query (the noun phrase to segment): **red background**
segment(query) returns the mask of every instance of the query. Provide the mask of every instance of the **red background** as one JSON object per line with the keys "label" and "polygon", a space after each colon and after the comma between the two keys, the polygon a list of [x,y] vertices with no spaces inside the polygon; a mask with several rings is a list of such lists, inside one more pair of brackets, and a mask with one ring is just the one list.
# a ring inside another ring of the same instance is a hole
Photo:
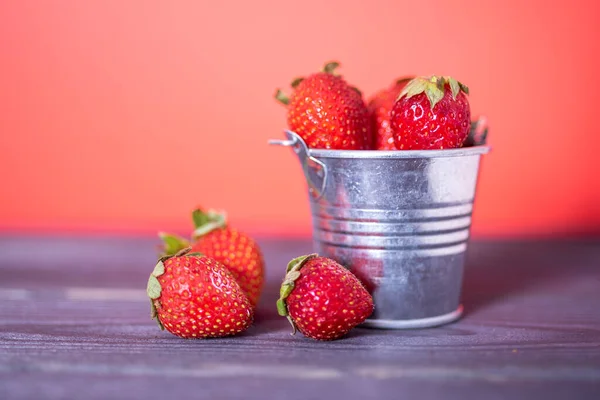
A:
{"label": "red background", "polygon": [[228,1],[23,1],[0,2],[0,133],[2,194],[0,198],[0,230],[7,232],[97,232],[152,233],[158,229],[185,230],[190,226],[189,211],[195,204],[228,209],[233,224],[257,234],[297,235],[310,233],[310,220],[304,184],[297,161],[289,150],[267,146],[267,139],[282,137],[286,111],[271,98],[276,87],[287,87],[293,77],[313,72],[330,59],[340,60],[344,77],[368,95],[404,74],[449,74],[468,84],[473,115],[485,114],[490,121],[492,153],[484,157],[473,225],[475,235],[522,235],[597,231],[600,224],[599,136],[597,90],[600,67],[600,2],[592,1],[418,1]]}

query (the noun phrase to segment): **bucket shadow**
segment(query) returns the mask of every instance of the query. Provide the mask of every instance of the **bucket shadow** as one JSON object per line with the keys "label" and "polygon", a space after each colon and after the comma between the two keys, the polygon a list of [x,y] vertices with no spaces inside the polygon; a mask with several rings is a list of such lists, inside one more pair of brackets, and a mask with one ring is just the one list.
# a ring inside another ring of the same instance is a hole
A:
{"label": "bucket shadow", "polygon": [[[555,284],[559,286],[568,280],[588,276],[597,276],[598,261],[597,252],[600,245],[600,236],[596,235],[586,240],[581,236],[565,239],[499,241],[473,240],[469,245],[463,282],[462,299],[466,315],[478,312],[494,305],[527,293],[547,291],[547,287]],[[296,254],[308,254],[310,250],[310,240],[300,240],[287,247],[270,243],[272,249],[266,283],[255,316],[255,335],[279,331],[289,331],[289,325],[285,318],[279,316],[275,306],[286,262]],[[360,331],[375,334],[369,328]]]}
{"label": "bucket shadow", "polygon": [[573,277],[590,274],[590,269],[595,264],[587,258],[593,257],[592,250],[599,245],[593,242],[562,240],[549,240],[539,241],[532,240],[515,242],[498,242],[476,241],[470,245],[463,282],[462,301],[467,315],[508,299],[514,296],[535,291],[539,288],[557,283]]}

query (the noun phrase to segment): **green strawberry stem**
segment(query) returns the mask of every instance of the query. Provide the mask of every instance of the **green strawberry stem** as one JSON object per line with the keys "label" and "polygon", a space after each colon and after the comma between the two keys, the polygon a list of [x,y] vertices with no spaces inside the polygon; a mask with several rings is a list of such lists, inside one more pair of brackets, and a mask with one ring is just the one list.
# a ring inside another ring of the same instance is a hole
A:
{"label": "green strawberry stem", "polygon": [[214,230],[226,227],[227,223],[226,219],[226,214],[223,212],[220,213],[214,210],[209,210],[206,212],[199,208],[194,210],[192,214],[192,218],[194,223],[195,229],[192,234],[192,239],[197,239],[205,235]]}
{"label": "green strawberry stem", "polygon": [[280,298],[278,299],[276,304],[279,315],[286,317],[292,326],[293,330],[292,335],[296,333],[297,329],[295,324],[288,311],[286,301],[287,297],[291,294],[295,286],[295,282],[301,275],[300,269],[306,264],[306,262],[318,256],[317,254],[309,254],[292,259],[288,264],[286,270],[286,275],[280,289]]}
{"label": "green strawberry stem", "polygon": [[446,86],[449,86],[452,94],[453,99],[455,99],[461,91],[466,94],[470,93],[468,87],[460,82],[449,76],[431,76],[427,77],[416,77],[408,82],[398,97],[398,100],[405,96],[408,98],[424,93],[429,100],[431,109],[433,110],[436,104],[444,97]]}
{"label": "green strawberry stem", "polygon": [[163,243],[161,256],[169,255],[173,255],[186,248],[190,246],[190,242],[187,240],[177,235],[163,232],[159,232],[158,235]]}

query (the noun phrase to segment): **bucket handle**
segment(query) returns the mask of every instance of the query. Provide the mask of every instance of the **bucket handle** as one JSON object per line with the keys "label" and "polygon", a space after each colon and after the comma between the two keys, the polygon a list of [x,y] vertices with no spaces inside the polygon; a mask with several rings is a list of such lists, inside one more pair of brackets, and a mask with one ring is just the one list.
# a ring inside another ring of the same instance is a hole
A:
{"label": "bucket handle", "polygon": [[269,140],[269,144],[291,147],[299,159],[302,166],[303,172],[307,181],[310,195],[316,200],[320,199],[324,192],[327,182],[327,167],[323,162],[310,155],[308,147],[302,138],[294,132],[286,130],[284,132],[288,139],[286,140],[281,140],[277,139]]}

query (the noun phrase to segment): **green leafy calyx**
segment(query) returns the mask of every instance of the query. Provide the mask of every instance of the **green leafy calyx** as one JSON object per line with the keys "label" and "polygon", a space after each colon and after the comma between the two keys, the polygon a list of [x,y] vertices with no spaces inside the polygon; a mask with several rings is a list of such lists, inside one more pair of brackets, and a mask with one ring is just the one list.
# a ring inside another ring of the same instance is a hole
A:
{"label": "green leafy calyx", "polygon": [[190,242],[188,240],[181,237],[177,235],[163,232],[159,232],[158,235],[163,243],[162,248],[162,256],[173,255],[186,248],[190,246]]}
{"label": "green leafy calyx", "polygon": [[300,77],[295,79],[291,82],[291,87],[295,89],[305,78],[304,77]]}
{"label": "green leafy calyx", "polygon": [[400,99],[405,96],[408,98],[424,93],[429,100],[431,109],[443,98],[448,85],[454,100],[462,90],[465,94],[469,93],[468,87],[460,82],[449,76],[430,76],[428,77],[416,77],[408,82],[398,97]]}
{"label": "green leafy calyx", "polygon": [[280,89],[277,89],[274,96],[275,99],[284,105],[289,105],[290,100],[288,96]]}
{"label": "green leafy calyx", "polygon": [[286,274],[280,289],[280,296],[276,303],[279,316],[280,315],[286,317],[292,326],[293,330],[292,335],[296,333],[296,326],[293,320],[290,316],[287,307],[286,300],[293,290],[295,286],[295,282],[301,275],[300,269],[310,260],[318,256],[317,254],[311,254],[298,257],[291,260],[288,264],[286,270]]}
{"label": "green leafy calyx", "polygon": [[406,76],[404,77],[398,78],[395,83],[397,85],[404,85],[416,78],[413,76]]}
{"label": "green leafy calyx", "polygon": [[192,234],[192,239],[197,239],[205,235],[214,230],[226,227],[227,221],[226,213],[213,210],[209,210],[206,212],[199,208],[193,211],[192,216],[195,229]]}
{"label": "green leafy calyx", "polygon": [[336,61],[332,61],[325,64],[322,70],[322,72],[333,75],[337,76],[338,75],[335,71],[339,66],[340,68],[340,63]]}

